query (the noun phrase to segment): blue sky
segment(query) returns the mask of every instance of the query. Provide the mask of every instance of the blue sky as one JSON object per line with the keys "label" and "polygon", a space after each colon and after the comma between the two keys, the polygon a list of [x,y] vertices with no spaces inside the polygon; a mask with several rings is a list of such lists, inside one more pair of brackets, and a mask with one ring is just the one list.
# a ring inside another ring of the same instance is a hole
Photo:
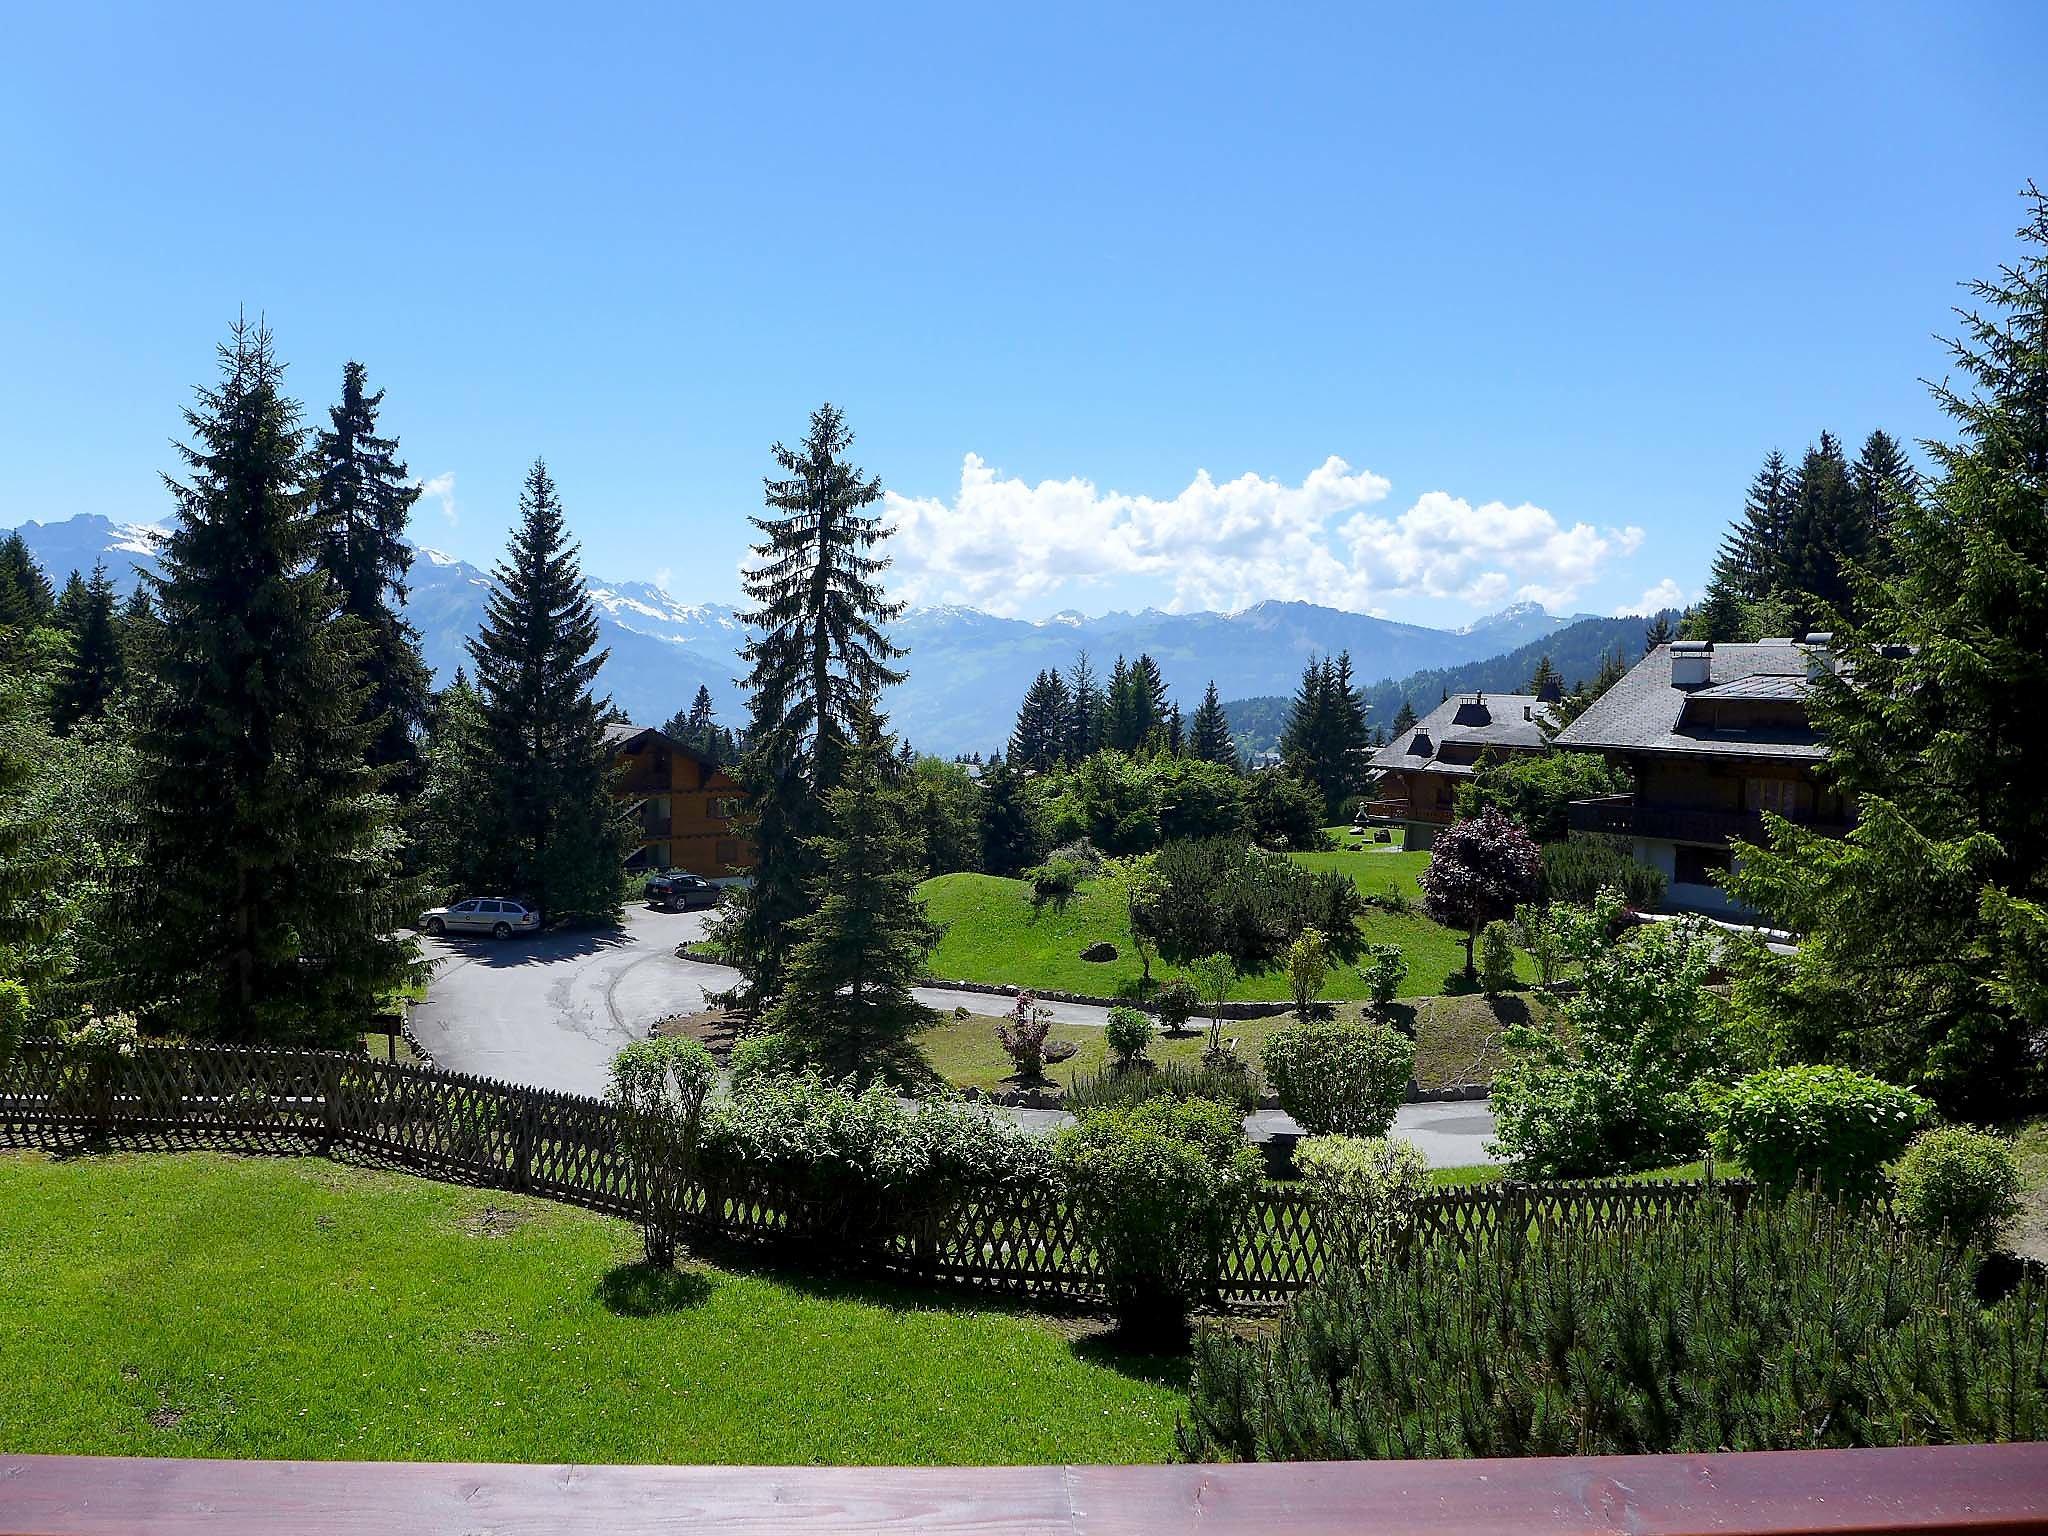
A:
{"label": "blue sky", "polygon": [[344,7],[36,7],[11,14],[0,95],[0,525],[85,512],[158,519],[179,411],[239,305],[267,316],[308,404],[324,406],[348,356],[365,360],[416,473],[432,482],[415,537],[483,564],[500,549],[526,463],[548,457],[594,573],[660,579],[681,599],[731,598],[770,446],[828,397],[849,411],[860,460],[890,486],[902,591],[1025,614],[1303,597],[1446,624],[1527,595],[1565,609],[1618,610],[1669,580],[1690,596],[1761,454],[1834,431],[1939,432],[1925,389],[1959,283],[2011,255],[2022,181],[2048,177],[2048,6],[984,7],[399,7]]}

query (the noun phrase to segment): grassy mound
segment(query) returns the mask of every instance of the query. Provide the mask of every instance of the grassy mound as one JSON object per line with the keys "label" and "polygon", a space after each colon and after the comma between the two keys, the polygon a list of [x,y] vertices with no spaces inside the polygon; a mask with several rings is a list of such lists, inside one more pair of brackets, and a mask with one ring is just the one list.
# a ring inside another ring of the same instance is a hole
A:
{"label": "grassy mound", "polygon": [[36,1154],[0,1154],[0,1272],[8,1275],[8,1321],[0,1336],[0,1450],[19,1453],[569,1462],[969,1464],[1159,1460],[1169,1452],[1179,1398],[1172,1364],[1107,1357],[1043,1319],[852,1283],[796,1283],[704,1267],[655,1272],[638,1264],[638,1234],[625,1224],[550,1203],[305,1160],[243,1159],[207,1154],[88,1157],[58,1162]]}

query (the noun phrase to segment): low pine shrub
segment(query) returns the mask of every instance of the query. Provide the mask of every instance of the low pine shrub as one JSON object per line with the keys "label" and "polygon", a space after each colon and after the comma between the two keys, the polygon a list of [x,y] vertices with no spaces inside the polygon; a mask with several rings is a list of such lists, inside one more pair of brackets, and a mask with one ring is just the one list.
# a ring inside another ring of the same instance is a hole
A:
{"label": "low pine shrub", "polygon": [[1864,1195],[1878,1188],[1885,1163],[1896,1157],[1932,1113],[1932,1105],[1920,1095],[1847,1068],[1831,1066],[1796,1066],[1756,1072],[1738,1082],[1726,1099],[1720,1145],[1766,1187],[1779,1191],[1807,1182],[1831,1193]]}
{"label": "low pine shrub", "polygon": [[1076,1074],[1064,1099],[1065,1107],[1082,1118],[1098,1111],[1119,1109],[1150,1100],[1203,1100],[1228,1106],[1241,1116],[1257,1107],[1259,1081],[1238,1062],[1225,1067],[1168,1060],[1159,1064],[1140,1062],[1130,1069]]}
{"label": "low pine shrub", "polygon": [[1086,1224],[1104,1265],[1110,1301],[1127,1338],[1171,1337],[1184,1330],[1189,1310],[1203,1299],[1234,1221],[1261,1184],[1261,1160],[1245,1141],[1234,1109],[1204,1100],[1153,1099],[1089,1115],[1059,1135],[1055,1156],[1071,1200]]}
{"label": "low pine shrub", "polygon": [[1419,1240],[1402,1264],[1340,1267],[1332,1279],[1298,1299],[1272,1334],[1254,1341],[1207,1329],[1196,1343],[1190,1405],[1179,1448],[1188,1459],[1276,1460],[1675,1453],[2044,1439],[2048,1434],[2048,1290],[2034,1275],[1989,1307],[1977,1299],[1971,1268],[1948,1251],[1863,1211],[1801,1194],[1736,1210],[1729,1201],[1704,1199],[1649,1227],[1527,1233],[1518,1227],[1468,1253],[1449,1240]]}
{"label": "low pine shrub", "polygon": [[1901,1220],[1927,1236],[1964,1245],[1989,1245],[2019,1208],[2022,1180],[2011,1144],[2000,1137],[1961,1126],[1946,1126],[1923,1132],[1914,1139],[1890,1170],[1894,1191],[1894,1207]]}
{"label": "low pine shrub", "polygon": [[1664,899],[1668,883],[1662,872],[1635,859],[1626,844],[1596,835],[1545,844],[1540,851],[1544,902],[1562,901],[1591,907],[1605,888],[1615,888],[1629,908],[1637,910],[1655,909]]}
{"label": "low pine shrub", "polygon": [[1311,1133],[1359,1136],[1384,1136],[1405,1097],[1414,1073],[1414,1043],[1380,1022],[1302,1020],[1282,1026],[1267,1037],[1263,1055],[1265,1074],[1283,1108]]}

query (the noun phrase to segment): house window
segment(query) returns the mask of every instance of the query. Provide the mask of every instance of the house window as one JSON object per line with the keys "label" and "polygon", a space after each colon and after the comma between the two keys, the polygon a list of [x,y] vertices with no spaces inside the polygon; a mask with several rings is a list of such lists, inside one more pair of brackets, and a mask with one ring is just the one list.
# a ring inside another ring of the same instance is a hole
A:
{"label": "house window", "polygon": [[1722,878],[1733,868],[1730,850],[1682,845],[1675,848],[1673,884],[1719,886]]}

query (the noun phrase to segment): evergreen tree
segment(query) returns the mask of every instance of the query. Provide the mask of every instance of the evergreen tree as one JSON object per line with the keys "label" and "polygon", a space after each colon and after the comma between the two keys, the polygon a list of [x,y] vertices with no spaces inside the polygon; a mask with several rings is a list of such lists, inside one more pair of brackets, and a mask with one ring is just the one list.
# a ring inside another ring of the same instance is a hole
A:
{"label": "evergreen tree", "polygon": [[54,614],[54,596],[51,586],[17,529],[0,538],[0,630],[11,629],[26,630],[51,623]]}
{"label": "evergreen tree", "polygon": [[902,1047],[933,1015],[912,996],[941,932],[915,895],[921,864],[916,836],[903,825],[901,798],[890,789],[890,742],[870,702],[857,699],[850,709],[850,740],[842,738],[840,779],[826,795],[827,831],[810,840],[817,871],[806,886],[811,909],[791,921],[795,944],[787,959],[780,997],[768,1016],[769,1023],[809,1057],[835,1072],[895,1074]]}
{"label": "evergreen tree", "polygon": [[103,718],[124,684],[125,662],[115,617],[113,588],[103,562],[96,565],[90,583],[85,584],[68,626],[70,650],[62,665],[52,692],[53,721],[59,734],[65,734],[79,721]]}
{"label": "evergreen tree", "polygon": [[776,442],[772,452],[782,474],[764,481],[768,516],[752,519],[765,538],[743,580],[753,607],[744,619],[755,632],[744,653],[749,666],[750,713],[746,749],[735,772],[748,794],[747,829],[756,843],[757,873],[722,926],[722,937],[755,1003],[772,1000],[779,994],[795,921],[812,909],[813,840],[822,834],[824,806],[836,785],[855,707],[904,677],[889,664],[904,655],[882,629],[901,615],[902,604],[886,600],[879,581],[889,562],[872,551],[890,532],[872,508],[883,497],[879,478],[866,476],[845,458],[854,438],[840,411],[827,403],[813,413],[805,437],[794,450]]}
{"label": "evergreen tree", "polygon": [[369,761],[388,772],[388,787],[404,801],[417,792],[419,741],[431,700],[431,678],[420,651],[419,634],[403,614],[413,550],[404,537],[411,510],[422,492],[398,456],[398,439],[377,436],[377,415],[385,392],[367,392],[365,366],[351,360],[345,364],[341,402],[329,408],[330,427],[314,433],[313,455],[318,511],[322,527],[318,559],[340,592],[342,611],[365,626],[369,635],[364,666],[371,691],[370,711],[377,725]]}
{"label": "evergreen tree", "polygon": [[1085,650],[1079,653],[1067,676],[1070,717],[1063,755],[1067,762],[1077,763],[1091,756],[1104,745],[1107,721],[1107,700]]}
{"label": "evergreen tree", "polygon": [[1674,638],[1674,631],[1668,613],[1659,611],[1645,628],[1644,635],[1644,651],[1646,655],[1661,645],[1670,644]]}
{"label": "evergreen tree", "polygon": [[1189,754],[1200,760],[1239,767],[1239,760],[1227,717],[1221,705],[1214,679],[1207,683],[1202,702],[1193,719]]}
{"label": "evergreen tree", "polygon": [[1352,684],[1348,652],[1336,660],[1312,658],[1306,665],[1281,738],[1280,750],[1288,771],[1323,795],[1326,817],[1339,816],[1344,802],[1363,782],[1368,743],[1364,701]]}
{"label": "evergreen tree", "polygon": [[1876,575],[1889,570],[1893,532],[1901,504],[1919,494],[1920,478],[1901,444],[1882,430],[1873,430],[1866,439],[1851,473],[1859,521],[1865,531],[1867,546],[1864,558]]}
{"label": "evergreen tree", "polygon": [[1170,712],[1165,681],[1158,665],[1148,654],[1142,653],[1131,666],[1127,683],[1127,706],[1128,728],[1136,734],[1129,750],[1150,745],[1156,748],[1165,738],[1170,724]]}
{"label": "evergreen tree", "polygon": [[1040,671],[1027,691],[1009,742],[1009,759],[1015,767],[1042,773],[1058,766],[1064,755],[1073,719],[1070,696],[1061,675],[1049,669]]}
{"label": "evergreen tree", "polygon": [[1725,536],[1711,573],[1710,590],[1719,586],[1734,603],[1754,602],[1771,594],[1775,587],[1792,511],[1794,482],[1781,453],[1774,447],[1752,481],[1739,519]]}
{"label": "evergreen tree", "polygon": [[147,584],[143,583],[136,588],[122,606],[117,631],[126,685],[132,690],[150,676],[152,647],[157,628],[157,615],[148,595]]}
{"label": "evergreen tree", "polygon": [[1549,654],[1543,653],[1528,683],[1528,693],[1541,697],[1549,689],[1562,694],[1562,679]]}
{"label": "evergreen tree", "polygon": [[336,624],[332,587],[314,565],[320,528],[312,509],[302,428],[266,330],[239,321],[221,352],[221,381],[185,413],[195,442],[180,446],[190,478],[167,481],[177,502],[177,522],[163,550],[163,575],[149,579],[164,620],[151,650],[155,674],[135,747],[146,891],[137,893],[131,979],[150,1023],[182,1034],[238,1041],[335,1045],[352,1041],[381,997],[413,969],[409,942],[394,936],[412,918],[417,892],[398,876],[392,808],[366,758],[371,732],[355,627]]}
{"label": "evergreen tree", "polygon": [[70,574],[56,601],[51,620],[55,628],[67,635],[75,636],[82,624],[86,610],[90,602],[86,580],[75,568]]}
{"label": "evergreen tree", "polygon": [[662,727],[664,732],[687,748],[714,763],[722,765],[730,761],[729,734],[716,724],[713,702],[707,685],[700,684],[687,710],[678,710]]}
{"label": "evergreen tree", "polygon": [[1036,808],[1026,784],[1008,761],[999,757],[988,762],[979,780],[983,806],[981,865],[990,875],[1015,876],[1038,862],[1044,848]]}
{"label": "evergreen tree", "polygon": [[1869,531],[1848,464],[1837,439],[1825,432],[1807,454],[1793,480],[1790,509],[1775,590],[1790,600],[1796,626],[1801,630],[1847,623],[1852,615],[1851,570],[1870,553]]}
{"label": "evergreen tree", "polygon": [[1403,697],[1400,708],[1394,719],[1391,730],[1391,739],[1399,739],[1414,729],[1418,723],[1418,718],[1412,704],[1407,698]]}
{"label": "evergreen tree", "polygon": [[1134,726],[1129,663],[1119,654],[1113,667],[1105,697],[1103,745],[1123,751],[1133,750],[1143,735],[1133,738],[1130,734]]}
{"label": "evergreen tree", "polygon": [[1964,334],[1950,345],[1966,389],[1935,385],[1934,396],[1959,427],[1958,441],[1932,447],[1937,475],[1925,494],[1896,500],[1892,575],[1859,579],[1858,603],[1870,617],[1836,639],[1843,664],[1817,679],[1811,707],[1830,745],[1829,774],[1858,800],[1859,829],[1838,842],[1772,823],[1772,849],[1744,852],[1728,884],[1741,898],[1806,935],[1795,958],[1775,976],[1768,1005],[1802,1055],[1859,1063],[1928,1089],[1951,1115],[1999,1119],[2016,1103],[2048,1093],[2040,1042],[2048,1038],[2048,800],[2039,793],[2048,762],[2038,703],[2048,692],[2048,559],[2048,196],[2030,186],[2021,257],[1971,290],[1979,308],[1960,313]]}
{"label": "evergreen tree", "polygon": [[568,538],[559,493],[542,460],[536,459],[521,490],[519,522],[506,557],[496,565],[481,632],[469,642],[481,717],[481,737],[490,776],[491,840],[480,874],[487,885],[529,898],[547,918],[611,919],[620,909],[620,870],[627,851],[626,822],[609,788],[616,768],[604,733],[611,703],[591,691],[607,653],[597,649],[598,623],[580,573],[577,547]]}
{"label": "evergreen tree", "polygon": [[481,699],[460,667],[452,681],[435,696],[421,750],[421,789],[411,808],[419,866],[449,891],[459,895],[489,888],[496,876],[494,851],[501,832],[495,825],[494,786]]}

